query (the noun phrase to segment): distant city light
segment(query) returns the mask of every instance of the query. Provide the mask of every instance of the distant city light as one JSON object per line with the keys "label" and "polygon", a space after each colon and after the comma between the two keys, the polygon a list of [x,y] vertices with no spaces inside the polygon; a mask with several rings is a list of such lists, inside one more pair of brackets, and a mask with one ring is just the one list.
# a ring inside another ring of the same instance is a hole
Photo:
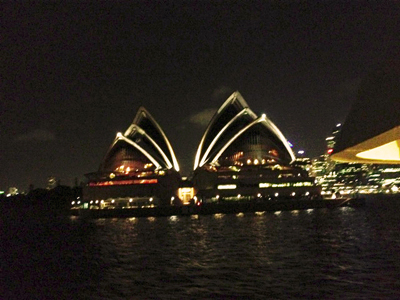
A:
{"label": "distant city light", "polygon": [[300,155],[304,154],[306,152],[303,150],[299,150],[298,153]]}
{"label": "distant city light", "polygon": [[218,187],[216,187],[220,190],[229,189],[236,189],[237,185],[235,184],[226,184],[224,185],[218,185]]}

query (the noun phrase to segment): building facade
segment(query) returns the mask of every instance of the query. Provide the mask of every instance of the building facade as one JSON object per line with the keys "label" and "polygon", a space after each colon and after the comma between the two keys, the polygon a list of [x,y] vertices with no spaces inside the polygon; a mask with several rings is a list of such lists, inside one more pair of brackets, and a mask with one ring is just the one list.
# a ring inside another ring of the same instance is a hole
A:
{"label": "building facade", "polygon": [[132,123],[124,133],[118,133],[106,154],[98,171],[86,175],[88,181],[83,190],[84,201],[89,203],[92,208],[137,207],[147,207],[163,205],[168,205],[177,198],[177,192],[180,182],[179,166],[172,146],[160,126],[145,108],[140,107]]}
{"label": "building facade", "polygon": [[303,169],[294,165],[295,156],[285,137],[273,122],[264,114],[259,117],[252,111],[239,92],[235,92],[226,100],[212,118],[199,144],[195,159],[194,167],[193,184],[198,201],[238,201],[256,199],[278,199],[296,197],[316,197],[320,195],[320,187],[314,184],[314,178],[309,177],[307,172]]}

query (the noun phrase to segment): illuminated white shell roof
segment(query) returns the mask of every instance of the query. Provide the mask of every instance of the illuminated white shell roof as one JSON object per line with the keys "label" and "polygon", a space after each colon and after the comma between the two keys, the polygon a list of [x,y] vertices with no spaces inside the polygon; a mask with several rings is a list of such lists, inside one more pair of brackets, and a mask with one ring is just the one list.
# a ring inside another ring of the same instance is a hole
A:
{"label": "illuminated white shell roof", "polygon": [[[292,161],[296,158],[295,157],[286,139],[273,122],[268,119],[266,115],[259,117],[248,107],[248,105],[239,92],[234,92],[222,105],[212,118],[201,140],[196,154],[194,168],[195,169],[202,166],[207,163],[215,163],[227,148],[245,132],[257,124],[260,123],[264,125],[266,131],[268,131],[278,139],[285,150]],[[222,139],[234,126],[236,126],[235,130],[225,144],[216,146]]]}
{"label": "illuminated white shell roof", "polygon": [[119,141],[123,141],[137,149],[145,156],[158,168],[165,168],[179,170],[179,166],[175,154],[171,145],[165,134],[159,125],[146,109],[144,107],[140,107],[132,123],[125,132],[124,134],[118,133],[114,141],[108,150],[106,158]]}

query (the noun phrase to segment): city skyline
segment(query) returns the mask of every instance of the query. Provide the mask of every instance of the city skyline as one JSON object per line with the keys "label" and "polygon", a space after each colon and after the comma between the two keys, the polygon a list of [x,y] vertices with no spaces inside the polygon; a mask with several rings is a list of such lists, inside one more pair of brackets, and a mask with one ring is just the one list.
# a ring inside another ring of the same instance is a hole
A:
{"label": "city skyline", "polygon": [[311,1],[292,3],[284,1],[251,2],[247,4],[224,2],[217,4],[208,1],[198,3],[184,2],[148,3],[139,0],[135,6],[124,3],[113,4],[81,3],[66,5],[55,3],[28,4],[2,3],[3,25],[0,32],[3,38],[0,96],[1,125],[0,138],[0,190],[5,190],[12,185],[26,191],[30,183],[37,187],[45,187],[47,178],[52,175],[61,180],[61,184],[72,185],[76,177],[83,181],[83,175],[97,169],[115,135],[131,123],[138,108],[143,105],[158,120],[174,148],[184,176],[192,170],[198,143],[212,116],[227,97],[238,89],[257,115],[265,113],[277,126],[293,145],[295,151],[303,149],[310,158],[320,155],[325,149],[325,140],[336,123],[343,122],[356,98],[361,80],[378,65],[387,60],[396,59],[400,49],[400,30],[395,22],[400,10],[395,1],[382,4],[357,1],[350,3],[329,1],[317,4]]}

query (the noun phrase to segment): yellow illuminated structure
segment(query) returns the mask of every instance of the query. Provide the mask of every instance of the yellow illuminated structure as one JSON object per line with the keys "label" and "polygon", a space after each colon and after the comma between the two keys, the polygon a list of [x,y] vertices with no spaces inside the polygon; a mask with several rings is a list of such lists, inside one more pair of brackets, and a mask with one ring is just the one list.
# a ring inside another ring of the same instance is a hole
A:
{"label": "yellow illuminated structure", "polygon": [[341,162],[373,163],[376,164],[400,164],[400,67],[398,62],[387,67],[382,67],[378,69],[365,79],[361,85],[359,95],[352,108],[344,124],[337,143],[331,158],[336,161]]}
{"label": "yellow illuminated structure", "polygon": [[182,204],[184,204],[185,205],[190,203],[190,202],[194,197],[194,188],[192,187],[180,187],[178,190],[178,195],[180,200],[181,198]]}

